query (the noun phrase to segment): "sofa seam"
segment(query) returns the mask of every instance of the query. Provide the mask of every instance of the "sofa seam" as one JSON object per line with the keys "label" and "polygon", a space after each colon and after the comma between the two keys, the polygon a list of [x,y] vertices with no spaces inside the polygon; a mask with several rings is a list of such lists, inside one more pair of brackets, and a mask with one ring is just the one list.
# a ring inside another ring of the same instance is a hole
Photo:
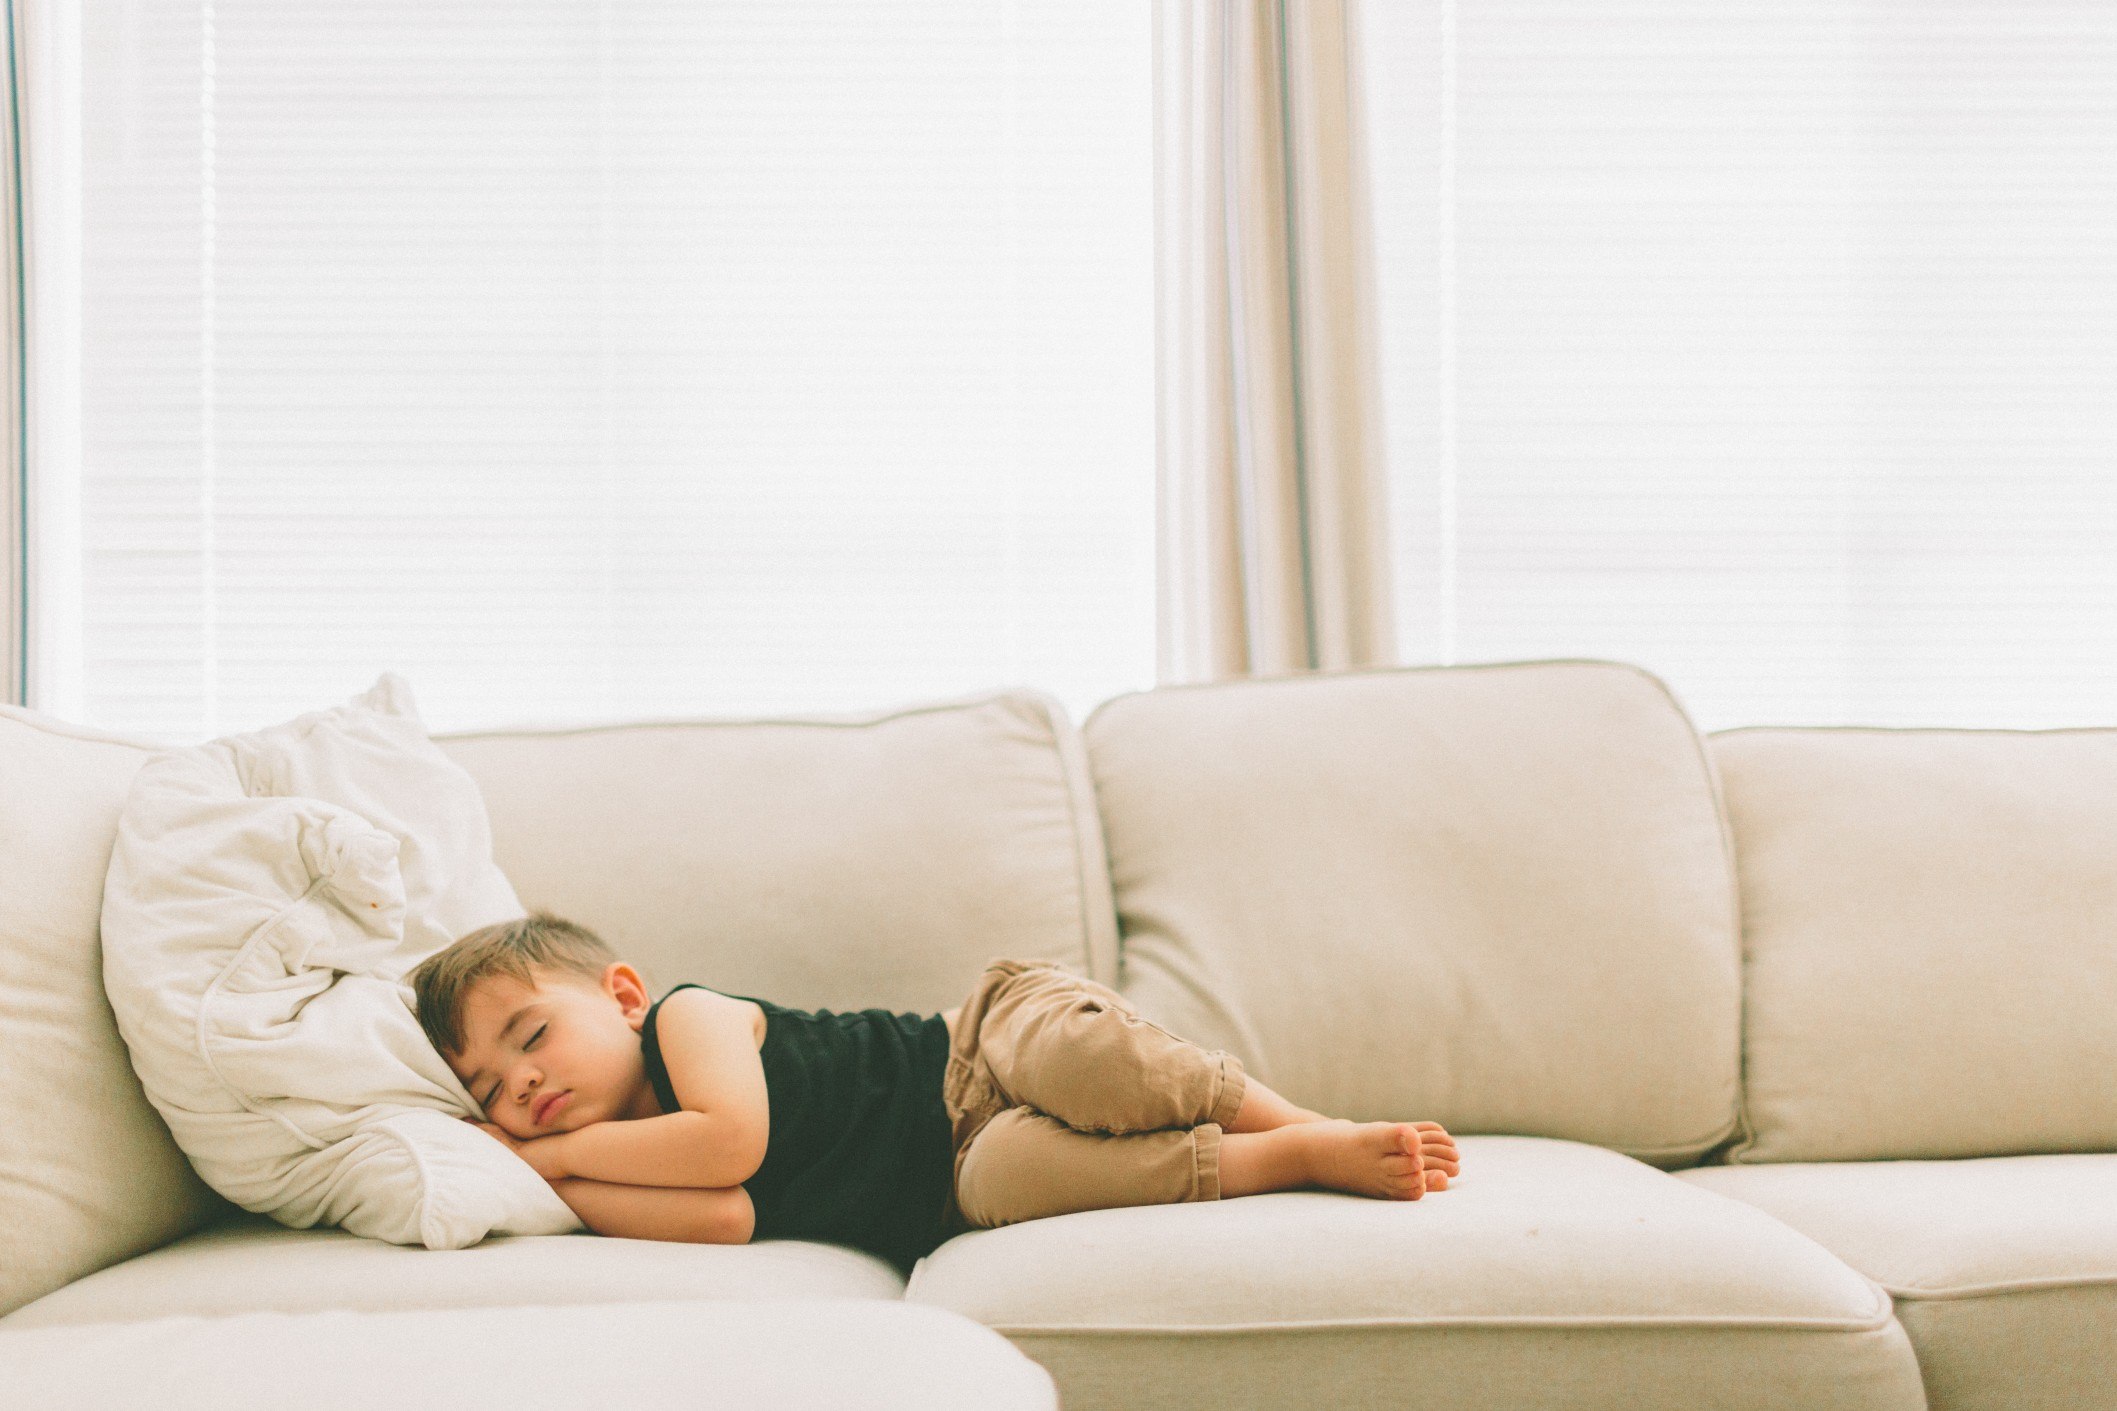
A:
{"label": "sofa seam", "polygon": [[[1735,1136],[1742,1137],[1735,1150],[1744,1150],[1750,1137],[1748,1115],[1748,932],[1737,850],[1716,761],[1707,746],[1707,739],[1667,682],[1649,670],[1632,663],[1613,662],[1657,688],[1682,723],[1705,784],[1707,801],[1716,825],[1724,870],[1728,919],[1734,928],[1736,973],[1736,1073],[1734,1113],[1699,1148],[1701,1155]],[[1677,1150],[1690,1150],[1689,1144]]]}
{"label": "sofa seam", "polygon": [[[1703,1139],[1688,1141],[1668,1146],[1639,1146],[1609,1147],[1609,1149],[1636,1159],[1655,1157],[1703,1154],[1725,1140],[1735,1129],[1732,1123],[1724,1123],[1713,1134]],[[1551,1138],[1557,1140],[1582,1140],[1591,1145],[1604,1145],[1600,1142],[1585,1139]],[[1479,1135],[1477,1133],[1465,1131],[1459,1135]]]}
{"label": "sofa seam", "polygon": [[1235,689],[1263,685],[1291,684],[1323,680],[1446,672],[1496,671],[1551,666],[1580,665],[1619,668],[1656,681],[1665,693],[1674,694],[1650,672],[1631,663],[1606,658],[1566,657],[1452,664],[1397,665],[1297,671],[1268,675],[1252,675],[1212,681],[1171,682],[1131,691],[1122,692],[1099,703],[1083,723],[1084,732],[1101,712],[1123,701],[1162,693]]}
{"label": "sofa seam", "polygon": [[842,716],[674,717],[615,722],[544,726],[526,724],[446,733],[430,737],[438,744],[488,739],[514,739],[625,733],[637,731],[675,729],[727,729],[766,725],[831,729],[864,729],[916,716],[959,712],[1046,694],[1026,686],[935,702],[901,707],[874,714],[854,713]]}
{"label": "sofa seam", "polygon": [[1175,1334],[1202,1336],[1371,1329],[1456,1329],[1486,1327],[1536,1327],[1626,1330],[1637,1328],[1679,1327],[1867,1333],[1893,1325],[1894,1311],[1886,1307],[1880,1317],[1865,1321],[1737,1316],[1653,1315],[1621,1319],[1584,1315],[1447,1315],[1432,1317],[1373,1317],[1206,1324],[1093,1324],[980,1322],[1007,1337],[1080,1334],[1149,1336]]}
{"label": "sofa seam", "polygon": [[1724,826],[1729,835],[1730,869],[1735,882],[1740,953],[1741,1012],[1740,1075],[1736,1139],[1724,1154],[1721,1163],[1730,1167],[1760,1164],[1752,1158],[1760,1143],[1760,1132],[1754,1116],[1750,1081],[1751,1057],[1750,1035],[1752,960],[1746,901],[1742,887],[1739,857],[1732,836],[1732,810],[1727,804],[1716,755],[1712,755],[1713,774]]}
{"label": "sofa seam", "polygon": [[187,748],[163,742],[130,737],[84,725],[75,725],[27,707],[0,702],[0,720],[9,720],[45,735],[88,743],[120,746],[151,755],[174,752]]}
{"label": "sofa seam", "polygon": [[[1115,915],[1114,889],[1109,878],[1108,846],[1102,831],[1098,804],[1084,812],[1080,795],[1084,786],[1093,800],[1094,783],[1085,741],[1057,701],[1045,692],[1027,692],[1028,697],[1041,707],[1059,760],[1062,784],[1073,837],[1083,951],[1090,978],[1114,987],[1117,980],[1119,949]],[[1089,853],[1091,841],[1099,853],[1110,925],[1106,937],[1096,922]]]}
{"label": "sofa seam", "polygon": [[2040,1279],[2004,1281],[1929,1289],[1883,1283],[1879,1285],[1896,1300],[1906,1302],[1940,1302],[2032,1292],[2117,1285],[2117,1272],[2086,1275],[2063,1275]]}
{"label": "sofa seam", "polygon": [[1728,727],[1710,733],[1710,737],[1748,733],[1869,733],[2006,735],[2117,734],[2117,727],[2109,726],[2034,727],[1924,726],[1754,724]]}

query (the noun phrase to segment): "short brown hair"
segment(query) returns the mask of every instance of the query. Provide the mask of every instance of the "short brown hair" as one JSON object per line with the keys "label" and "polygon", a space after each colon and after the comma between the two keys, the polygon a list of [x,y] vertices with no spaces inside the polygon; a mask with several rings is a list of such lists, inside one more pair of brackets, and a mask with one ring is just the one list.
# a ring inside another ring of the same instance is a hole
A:
{"label": "short brown hair", "polygon": [[538,969],[599,979],[607,966],[620,959],[609,945],[590,930],[541,910],[525,917],[484,927],[465,935],[419,965],[408,978],[415,992],[417,1019],[438,1052],[452,1056],[462,1051],[462,1007],[470,986],[492,975],[507,975],[524,984],[535,984]]}

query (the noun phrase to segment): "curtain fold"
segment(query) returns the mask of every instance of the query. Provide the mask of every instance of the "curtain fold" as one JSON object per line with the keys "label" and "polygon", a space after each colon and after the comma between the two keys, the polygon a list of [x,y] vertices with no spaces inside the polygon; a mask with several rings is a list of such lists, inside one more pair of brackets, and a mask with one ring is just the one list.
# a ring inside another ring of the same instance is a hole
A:
{"label": "curtain fold", "polygon": [[1157,378],[1159,404],[1159,679],[1165,683],[1357,666],[1393,660],[1385,478],[1379,462],[1369,232],[1345,0],[1156,0]]}
{"label": "curtain fold", "polygon": [[4,587],[0,587],[0,610],[4,610],[4,625],[0,625],[0,649],[4,649],[4,699],[11,704],[26,704],[27,648],[27,554],[24,367],[24,308],[21,180],[19,19],[15,4],[5,5],[5,70],[0,75],[5,101],[0,108],[0,282],[6,289],[0,304],[0,341],[7,351],[0,363],[0,466],[0,541],[0,573],[4,573]]}

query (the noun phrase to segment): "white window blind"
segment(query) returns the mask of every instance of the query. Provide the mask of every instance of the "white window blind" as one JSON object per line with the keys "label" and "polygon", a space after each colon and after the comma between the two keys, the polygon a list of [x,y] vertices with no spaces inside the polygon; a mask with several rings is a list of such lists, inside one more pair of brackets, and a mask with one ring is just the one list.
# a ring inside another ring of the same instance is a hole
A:
{"label": "white window blind", "polygon": [[38,688],[38,705],[110,728],[181,740],[257,725],[349,695],[386,667],[408,674],[434,727],[869,708],[1017,683],[1052,689],[1076,712],[1153,677],[1153,379],[1151,61],[1148,8],[1130,3],[691,3],[687,0],[399,0],[395,3],[133,0],[87,8],[81,21],[81,443],[78,574],[42,586],[46,630],[79,629]]}
{"label": "white window blind", "polygon": [[2117,723],[2117,11],[2101,0],[1960,0],[1949,5],[1848,0],[1640,0],[1585,8],[1552,0],[1410,0],[1360,7],[1373,157],[1401,651],[1412,662],[1596,656],[1639,662],[1664,676],[1706,729],[1764,722],[2033,726]]}

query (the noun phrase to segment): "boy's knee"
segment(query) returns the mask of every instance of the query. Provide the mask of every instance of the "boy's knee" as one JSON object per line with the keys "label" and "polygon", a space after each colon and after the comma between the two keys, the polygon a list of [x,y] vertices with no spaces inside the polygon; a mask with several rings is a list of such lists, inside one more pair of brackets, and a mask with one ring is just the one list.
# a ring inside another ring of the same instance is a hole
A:
{"label": "boy's knee", "polygon": [[956,1178],[956,1202],[966,1221],[980,1228],[993,1228],[1053,1213],[1051,1192],[1042,1188],[1049,1180],[1048,1152],[1051,1141],[1067,1130],[1062,1123],[1030,1108],[1018,1106],[1001,1111],[982,1128],[966,1148]]}

